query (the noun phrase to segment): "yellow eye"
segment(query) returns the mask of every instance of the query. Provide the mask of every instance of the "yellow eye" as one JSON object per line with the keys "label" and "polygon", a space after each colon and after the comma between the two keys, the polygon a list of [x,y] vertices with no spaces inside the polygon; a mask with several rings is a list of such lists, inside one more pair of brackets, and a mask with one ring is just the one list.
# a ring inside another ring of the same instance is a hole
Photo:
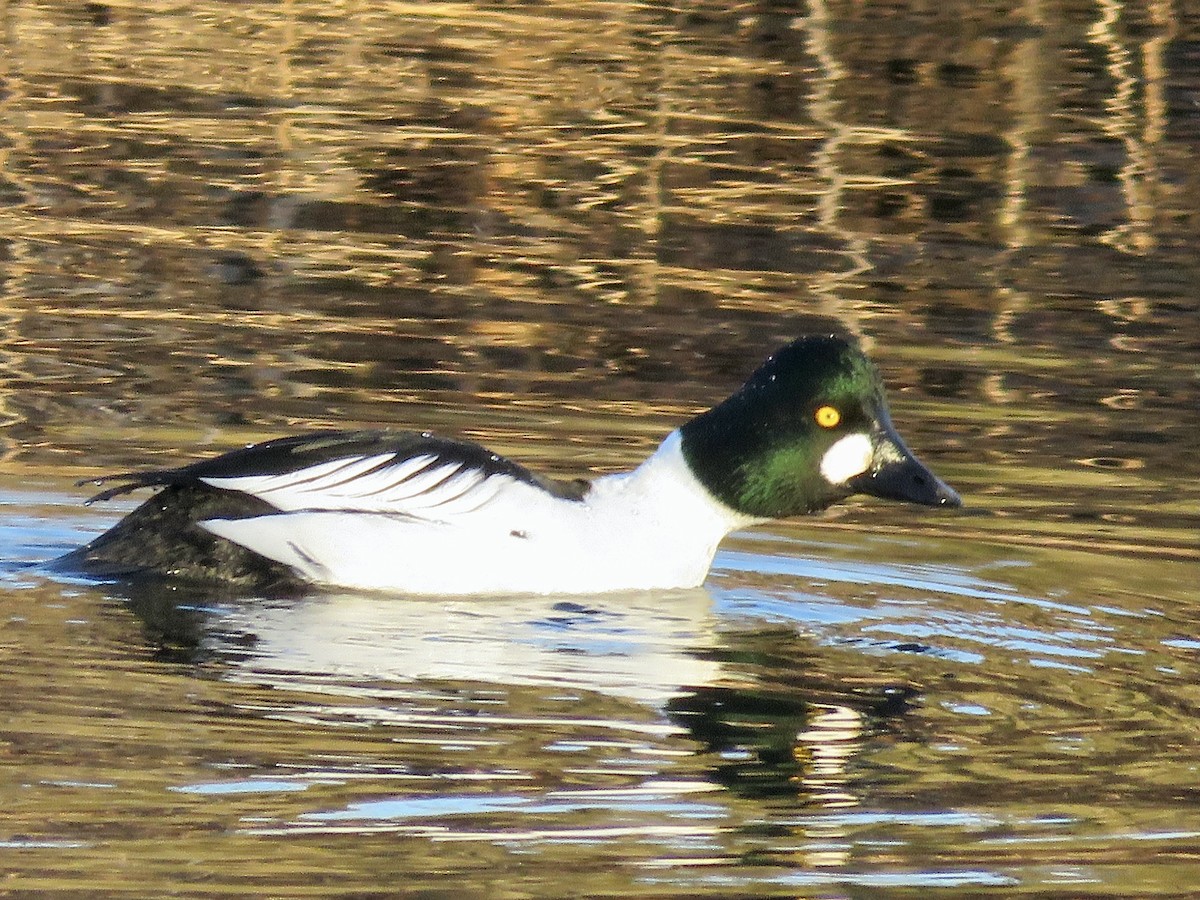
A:
{"label": "yellow eye", "polygon": [[815,420],[820,427],[825,428],[832,428],[838,425],[841,419],[841,414],[837,409],[831,406],[822,406],[817,409],[815,413]]}

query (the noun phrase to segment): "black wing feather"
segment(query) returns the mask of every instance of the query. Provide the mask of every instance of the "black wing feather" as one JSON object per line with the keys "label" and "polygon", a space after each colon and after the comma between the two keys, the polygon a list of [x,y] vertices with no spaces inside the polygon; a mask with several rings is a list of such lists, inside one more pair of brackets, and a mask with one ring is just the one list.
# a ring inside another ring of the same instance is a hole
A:
{"label": "black wing feather", "polygon": [[580,500],[587,491],[588,481],[578,480],[565,482],[547,479],[508,459],[497,455],[476,444],[417,432],[394,432],[383,430],[319,432],[268,440],[177,468],[115,474],[84,480],[79,484],[120,482],[92,496],[87,503],[101,502],[144,487],[194,485],[206,478],[232,478],[246,476],[279,475],[344,458],[391,454],[395,457],[379,467],[426,455],[434,457],[429,466],[457,463],[460,470],[479,470],[485,477],[502,474],[543,489],[561,499]]}

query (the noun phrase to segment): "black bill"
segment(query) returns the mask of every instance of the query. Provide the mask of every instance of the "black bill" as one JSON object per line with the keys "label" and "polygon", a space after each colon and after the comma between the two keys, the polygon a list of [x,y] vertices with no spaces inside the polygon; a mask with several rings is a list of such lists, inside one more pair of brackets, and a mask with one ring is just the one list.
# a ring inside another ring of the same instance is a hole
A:
{"label": "black bill", "polygon": [[940,479],[911,453],[889,424],[875,434],[873,441],[875,447],[874,462],[866,472],[849,480],[848,484],[854,491],[882,498],[931,506],[954,508],[962,506],[962,500],[956,491]]}

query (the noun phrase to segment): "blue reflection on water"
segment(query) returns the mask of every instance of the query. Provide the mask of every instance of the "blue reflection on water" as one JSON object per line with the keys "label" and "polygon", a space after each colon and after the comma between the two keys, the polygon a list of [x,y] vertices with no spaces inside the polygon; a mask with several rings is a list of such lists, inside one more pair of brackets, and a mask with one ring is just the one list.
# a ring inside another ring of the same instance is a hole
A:
{"label": "blue reflection on water", "polygon": [[[981,665],[999,649],[1034,666],[1087,672],[1086,662],[1100,659],[1116,649],[1112,627],[1098,620],[1090,608],[1023,593],[1009,585],[979,577],[962,568],[819,558],[803,555],[812,548],[796,543],[793,555],[728,550],[718,554],[715,570],[770,576],[783,583],[780,589],[741,586],[714,590],[717,608],[723,618],[785,623],[805,629],[827,644],[851,644],[868,651],[917,652],[960,663]],[[839,584],[868,587],[869,595],[848,601],[839,597]],[[1027,621],[1014,622],[1014,608],[1035,611],[1039,628]],[[772,552],[791,542],[775,539],[763,542]]]}
{"label": "blue reflection on water", "polygon": [[530,815],[553,815],[600,809],[672,814],[688,820],[725,818],[730,813],[720,805],[684,801],[665,795],[647,794],[640,800],[625,792],[585,791],[563,791],[540,797],[489,794],[398,797],[353,803],[342,809],[302,814],[299,819],[312,822],[375,821],[379,820],[402,821],[433,819],[450,816],[516,811]]}

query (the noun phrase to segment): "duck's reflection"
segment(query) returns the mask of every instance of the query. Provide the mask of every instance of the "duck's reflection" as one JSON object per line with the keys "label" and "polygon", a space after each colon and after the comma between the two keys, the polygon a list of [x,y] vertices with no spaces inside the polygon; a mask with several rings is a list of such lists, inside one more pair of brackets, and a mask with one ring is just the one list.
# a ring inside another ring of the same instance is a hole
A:
{"label": "duck's reflection", "polygon": [[712,597],[703,589],[588,598],[518,597],[479,599],[400,598],[348,593],[325,593],[269,599],[203,597],[173,585],[152,582],[126,588],[124,596],[157,642],[179,654],[216,663],[224,678],[304,691],[319,681],[323,692],[361,691],[364,685],[421,686],[470,685],[479,690],[506,691],[510,702],[520,692],[525,706],[556,696],[552,715],[562,716],[562,694],[578,695],[580,714],[600,695],[631,702],[628,719],[648,717],[694,741],[711,781],[741,797],[754,800],[794,798],[810,809],[839,810],[859,802],[850,772],[868,737],[887,719],[905,714],[913,692],[909,687],[856,680],[852,686],[819,671],[821,656],[807,648],[803,637],[788,629],[734,630],[716,621]]}
{"label": "duck's reflection", "polygon": [[123,586],[121,592],[157,644],[178,655],[222,659],[242,676],[279,677],[311,676],[356,682],[472,682],[498,686],[551,686],[606,694],[660,707],[688,686],[714,682],[721,667],[705,650],[712,644],[714,627],[711,597],[701,589],[581,598],[534,596],[459,599],[396,597],[349,593],[315,593],[294,597],[239,599],[198,593],[168,582],[148,581]]}
{"label": "duck's reflection", "polygon": [[713,684],[691,688],[668,701],[667,709],[674,720],[684,725],[703,745],[713,762],[710,770],[715,781],[743,796],[763,798],[804,795],[807,805],[830,809],[855,805],[856,801],[848,771],[855,756],[862,751],[867,735],[887,719],[906,713],[915,692],[909,686],[880,683],[845,688],[838,697],[826,687],[809,690],[742,684],[736,686]]}

